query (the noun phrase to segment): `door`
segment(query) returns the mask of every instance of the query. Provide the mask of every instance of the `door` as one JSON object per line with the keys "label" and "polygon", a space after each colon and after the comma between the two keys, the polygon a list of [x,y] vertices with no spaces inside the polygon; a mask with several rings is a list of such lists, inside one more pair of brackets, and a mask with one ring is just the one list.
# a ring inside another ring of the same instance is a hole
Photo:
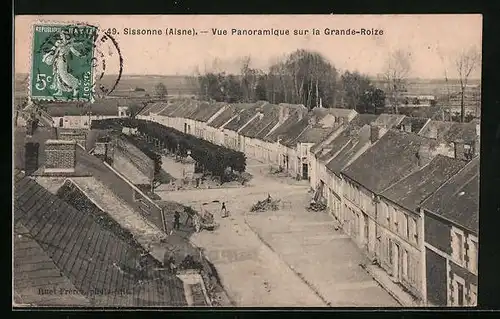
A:
{"label": "door", "polygon": [[307,163],[303,163],[302,166],[302,179],[307,180],[309,176],[308,173],[308,165]]}

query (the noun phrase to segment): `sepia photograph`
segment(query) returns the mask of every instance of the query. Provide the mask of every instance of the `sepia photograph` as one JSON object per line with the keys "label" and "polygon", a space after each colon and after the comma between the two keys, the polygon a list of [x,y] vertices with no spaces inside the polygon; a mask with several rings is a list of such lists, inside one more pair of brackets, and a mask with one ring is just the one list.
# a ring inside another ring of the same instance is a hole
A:
{"label": "sepia photograph", "polygon": [[12,308],[33,309],[47,307],[65,308],[290,307],[477,307],[479,235],[479,182],[481,102],[482,16],[478,14],[366,15],[261,15],[18,15],[14,20],[12,132]]}

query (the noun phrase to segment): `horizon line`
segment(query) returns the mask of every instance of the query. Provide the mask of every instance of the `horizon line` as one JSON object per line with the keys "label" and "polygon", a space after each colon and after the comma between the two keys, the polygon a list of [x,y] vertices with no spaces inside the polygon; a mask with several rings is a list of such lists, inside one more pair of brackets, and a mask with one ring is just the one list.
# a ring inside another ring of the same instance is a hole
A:
{"label": "horizon line", "polygon": [[[148,74],[126,73],[122,73],[121,76],[141,76],[148,77],[146,76],[155,77],[166,77],[170,76],[187,77],[196,77],[199,75],[179,74]],[[440,80],[442,79],[443,81],[450,80],[460,80],[460,78],[450,78],[446,79],[443,77],[430,78],[420,77],[409,77],[406,79],[411,80]],[[14,75],[29,75],[29,73],[19,72],[15,72]],[[374,80],[377,80],[377,75],[365,75]],[[105,74],[105,76],[118,76],[118,73],[111,73],[109,74]],[[467,80],[477,80],[481,81],[481,78],[470,78]],[[236,75],[240,75],[242,74],[231,73],[227,73],[230,74]]]}

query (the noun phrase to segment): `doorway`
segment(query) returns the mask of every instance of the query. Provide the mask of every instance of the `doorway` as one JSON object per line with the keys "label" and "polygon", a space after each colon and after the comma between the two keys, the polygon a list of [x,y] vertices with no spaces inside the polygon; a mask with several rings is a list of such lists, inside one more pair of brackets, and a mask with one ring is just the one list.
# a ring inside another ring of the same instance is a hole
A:
{"label": "doorway", "polygon": [[307,163],[303,163],[302,166],[302,179],[307,180],[309,178],[308,171],[308,165]]}

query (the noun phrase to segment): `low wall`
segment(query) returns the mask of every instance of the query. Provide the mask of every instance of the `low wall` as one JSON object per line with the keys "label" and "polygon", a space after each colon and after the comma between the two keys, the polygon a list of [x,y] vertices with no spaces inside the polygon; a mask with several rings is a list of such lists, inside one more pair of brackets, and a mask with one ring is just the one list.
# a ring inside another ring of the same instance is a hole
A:
{"label": "low wall", "polygon": [[118,187],[113,190],[116,191],[120,190],[119,197],[128,199],[127,202],[136,210],[141,213],[143,217],[163,231],[168,232],[172,227],[167,225],[166,221],[164,220],[163,209],[147,196],[138,188],[134,185],[124,176],[108,164],[104,163],[114,174],[118,178],[128,187]]}

